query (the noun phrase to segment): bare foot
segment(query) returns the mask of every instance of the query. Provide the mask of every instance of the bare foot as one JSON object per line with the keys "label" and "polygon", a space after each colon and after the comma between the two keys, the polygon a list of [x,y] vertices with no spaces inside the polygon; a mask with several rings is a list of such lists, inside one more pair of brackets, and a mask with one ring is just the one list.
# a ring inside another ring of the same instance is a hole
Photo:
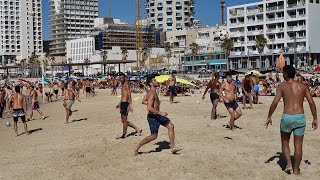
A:
{"label": "bare foot", "polygon": [[179,148],[172,148],[171,150],[172,154],[178,154],[176,153],[182,150],[183,149]]}
{"label": "bare foot", "polygon": [[45,117],[43,115],[42,120],[45,120]]}
{"label": "bare foot", "polygon": [[126,138],[126,134],[124,134],[120,137],[116,139],[125,139]]}
{"label": "bare foot", "polygon": [[291,174],[292,166],[293,165],[287,165],[285,170],[283,171],[286,172],[287,174]]}
{"label": "bare foot", "polygon": [[137,132],[136,130],[136,135],[139,136],[143,135],[142,134],[142,130],[140,128]]}
{"label": "bare foot", "polygon": [[66,121],[63,123],[67,124],[70,122]]}
{"label": "bare foot", "polygon": [[294,169],[293,174],[296,175],[300,175],[301,174],[300,169],[300,167],[296,172]]}
{"label": "bare foot", "polygon": [[27,132],[25,133],[27,137],[30,133],[28,132]]}

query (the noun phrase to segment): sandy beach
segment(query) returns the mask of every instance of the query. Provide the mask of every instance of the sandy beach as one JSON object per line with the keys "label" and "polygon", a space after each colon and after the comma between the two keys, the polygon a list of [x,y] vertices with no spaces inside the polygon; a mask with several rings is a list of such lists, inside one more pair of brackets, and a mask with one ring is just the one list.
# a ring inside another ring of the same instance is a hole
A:
{"label": "sandy beach", "polygon": [[[87,100],[82,96],[83,103],[76,102],[72,109],[76,111],[71,118],[72,124],[64,124],[65,113],[61,101],[45,104],[40,107],[48,119],[40,120],[39,114],[35,113],[36,120],[27,123],[32,133],[28,136],[23,134],[18,137],[14,135],[13,127],[5,127],[7,120],[13,124],[12,118],[0,120],[0,179],[130,179],[291,179],[294,175],[288,175],[282,171],[284,160],[279,158],[281,150],[279,126],[283,108],[282,102],[280,103],[273,117],[273,126],[265,129],[264,124],[269,106],[274,97],[261,97],[260,101],[264,104],[254,106],[253,110],[243,110],[243,116],[235,123],[239,128],[233,131],[228,130],[225,126],[229,120],[227,110],[223,104],[218,104],[218,113],[225,116],[214,121],[210,119],[211,103],[208,96],[202,102],[200,93],[189,96],[175,98],[179,102],[171,105],[167,97],[160,97],[162,110],[167,111],[175,126],[177,146],[184,149],[178,156],[170,153],[168,136],[166,128],[160,127],[158,139],[140,149],[140,156],[134,156],[133,146],[145,137],[151,133],[146,118],[147,111],[145,106],[140,103],[144,94],[133,94],[134,101],[134,112],[129,114],[129,120],[144,130],[142,136],[131,136],[126,139],[117,139],[122,133],[122,126],[119,112],[114,108],[121,98],[110,96],[110,90],[99,90],[97,96]],[[307,102],[305,102],[305,111],[307,119],[307,125],[304,142],[304,153],[301,168],[302,177],[306,179],[320,179],[320,130],[314,131],[311,128],[312,117]],[[319,112],[320,104],[320,98],[314,98]],[[22,123],[19,123],[19,133],[24,132]],[[293,156],[293,141],[291,141],[291,151]],[[134,131],[131,128],[128,132]]]}

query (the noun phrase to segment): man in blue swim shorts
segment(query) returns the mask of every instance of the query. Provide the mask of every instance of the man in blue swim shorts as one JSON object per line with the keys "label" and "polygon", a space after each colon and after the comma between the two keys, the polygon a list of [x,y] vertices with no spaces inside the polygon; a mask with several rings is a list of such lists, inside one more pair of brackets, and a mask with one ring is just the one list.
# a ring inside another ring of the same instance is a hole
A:
{"label": "man in blue swim shorts", "polygon": [[292,167],[290,156],[290,151],[289,144],[291,133],[293,133],[294,137],[294,142],[295,150],[294,154],[295,162],[293,169],[293,174],[298,175],[300,174],[300,165],[302,158],[302,146],[306,124],[303,105],[304,98],[306,98],[309,104],[313,117],[312,127],[314,130],[318,128],[317,112],[315,103],[312,98],[311,94],[307,85],[294,80],[295,74],[295,68],[290,65],[286,65],[283,69],[283,75],[285,82],[281,83],[277,88],[277,92],[272,103],[270,107],[269,112],[266,123],[265,124],[267,128],[270,123],[272,126],[272,121],[271,117],[275,110],[281,98],[283,98],[284,106],[284,111],[283,115],[281,119],[280,128],[281,133],[282,151],[283,155],[287,162],[287,165],[285,171],[287,174],[291,173]]}
{"label": "man in blue swim shorts", "polygon": [[167,117],[168,113],[160,111],[160,101],[158,96],[156,92],[156,88],[160,86],[159,85],[155,78],[156,77],[151,76],[149,77],[148,77],[146,82],[150,89],[147,94],[143,99],[142,103],[146,105],[147,105],[148,114],[147,117],[151,133],[152,134],[148,136],[141,141],[134,149],[134,154],[138,156],[138,151],[140,147],[156,139],[158,135],[158,131],[160,126],[161,125],[167,128],[170,141],[171,151],[174,155],[182,149],[176,148],[174,139],[175,139],[174,125],[171,122]]}

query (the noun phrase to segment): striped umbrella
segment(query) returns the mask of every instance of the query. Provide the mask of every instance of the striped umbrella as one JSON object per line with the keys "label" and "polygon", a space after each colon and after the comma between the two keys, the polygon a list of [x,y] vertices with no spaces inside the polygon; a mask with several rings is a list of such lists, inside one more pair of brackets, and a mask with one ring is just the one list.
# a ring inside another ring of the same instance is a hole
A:
{"label": "striped umbrella", "polygon": [[280,69],[284,69],[283,68],[285,65],[285,61],[284,57],[282,53],[281,52],[278,60],[278,63],[277,64]]}

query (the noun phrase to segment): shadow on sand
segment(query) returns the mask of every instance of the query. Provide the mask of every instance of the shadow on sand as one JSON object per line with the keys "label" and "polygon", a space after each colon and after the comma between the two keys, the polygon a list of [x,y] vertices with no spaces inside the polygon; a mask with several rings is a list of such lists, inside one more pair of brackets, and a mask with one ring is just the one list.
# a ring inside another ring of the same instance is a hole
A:
{"label": "shadow on sand", "polygon": [[[166,149],[170,149],[170,143],[167,141],[161,141],[156,143],[153,145],[158,145],[158,147],[154,150],[152,150],[148,152],[139,152],[140,156],[142,154],[147,154],[152,153],[161,152]],[[175,153],[175,155],[179,155],[179,153]]]}
{"label": "shadow on sand", "polygon": [[72,123],[75,122],[85,121],[83,120],[87,121],[87,118],[83,118],[74,120],[71,121]]}
{"label": "shadow on sand", "polygon": [[[42,128],[36,128],[38,129],[33,129],[28,131],[29,135],[30,135],[35,132],[43,130]],[[26,133],[24,132],[18,135],[19,136],[23,135]]]}
{"label": "shadow on sand", "polygon": [[[276,155],[273,156],[268,159],[265,163],[269,163],[275,160],[276,159],[278,159],[277,163],[282,170],[283,172],[286,168],[287,163],[282,153],[281,152],[277,152]],[[294,166],[295,163],[294,156],[290,156],[291,161],[293,166]],[[303,160],[301,161],[308,165],[311,165],[311,162],[308,160]]]}
{"label": "shadow on sand", "polygon": [[[224,125],[222,126],[226,128],[226,129],[230,129],[230,125]],[[242,128],[236,125],[234,125],[235,129],[242,129]]]}

